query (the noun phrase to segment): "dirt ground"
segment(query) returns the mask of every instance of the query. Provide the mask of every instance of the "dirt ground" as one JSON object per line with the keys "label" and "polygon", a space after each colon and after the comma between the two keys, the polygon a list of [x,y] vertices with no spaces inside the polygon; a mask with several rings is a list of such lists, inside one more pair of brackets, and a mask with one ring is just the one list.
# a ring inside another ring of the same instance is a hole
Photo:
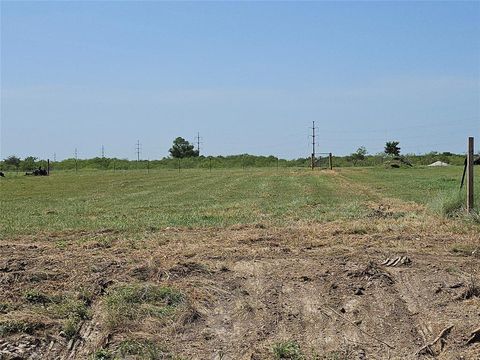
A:
{"label": "dirt ground", "polygon": [[[480,359],[480,342],[470,340],[471,332],[480,326],[480,235],[474,230],[462,230],[464,226],[453,221],[427,217],[418,208],[406,215],[401,208],[379,206],[368,218],[347,222],[285,224],[282,228],[263,225],[230,227],[225,229],[167,229],[139,234],[135,239],[107,230],[97,233],[67,233],[11,239],[0,244],[0,302],[17,305],[14,309],[0,314],[3,319],[21,319],[37,325],[28,331],[6,334],[0,340],[0,359],[87,359],[101,348],[114,352],[119,343],[127,338],[144,339],[160,344],[168,351],[163,358],[208,359],[273,359],[272,347],[279,342],[296,341],[305,359],[412,359],[423,358],[454,359]],[[105,325],[103,297],[110,287],[125,283],[150,283],[170,286],[185,294],[185,300],[173,315],[159,322],[147,320],[112,330]],[[25,291],[32,289],[50,294],[73,293],[84,287],[90,289],[93,295],[88,305],[92,314],[91,318],[82,322],[78,335],[69,341],[61,334],[61,321],[53,319],[24,302]],[[440,340],[425,349],[444,329],[451,327]]]}

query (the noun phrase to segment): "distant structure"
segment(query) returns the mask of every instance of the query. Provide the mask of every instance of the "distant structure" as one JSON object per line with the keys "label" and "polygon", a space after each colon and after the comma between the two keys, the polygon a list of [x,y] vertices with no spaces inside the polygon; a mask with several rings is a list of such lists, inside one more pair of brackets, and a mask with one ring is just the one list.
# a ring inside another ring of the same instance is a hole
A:
{"label": "distant structure", "polygon": [[449,166],[449,164],[441,161],[437,161],[433,163],[427,166],[431,167],[442,167]]}

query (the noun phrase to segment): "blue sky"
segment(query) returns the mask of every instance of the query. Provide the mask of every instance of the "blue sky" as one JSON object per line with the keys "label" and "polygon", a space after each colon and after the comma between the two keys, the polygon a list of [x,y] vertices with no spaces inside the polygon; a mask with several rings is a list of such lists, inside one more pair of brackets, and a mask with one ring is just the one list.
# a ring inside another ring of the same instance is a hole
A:
{"label": "blue sky", "polygon": [[476,136],[480,145],[480,2],[223,2],[170,3],[160,2],[20,2],[1,1],[1,158],[10,155],[69,158],[77,147],[80,158],[99,156],[103,143],[107,156],[134,158],[137,138],[142,143],[142,157],[152,159],[167,156],[173,137],[182,136],[191,140],[198,131],[203,139],[202,152],[207,155],[249,153],[291,158],[308,156],[311,151],[308,136],[313,119],[318,127],[318,151],[347,155],[363,144],[371,154],[381,151],[386,140],[399,140],[404,152],[450,151],[464,152],[467,135]]}

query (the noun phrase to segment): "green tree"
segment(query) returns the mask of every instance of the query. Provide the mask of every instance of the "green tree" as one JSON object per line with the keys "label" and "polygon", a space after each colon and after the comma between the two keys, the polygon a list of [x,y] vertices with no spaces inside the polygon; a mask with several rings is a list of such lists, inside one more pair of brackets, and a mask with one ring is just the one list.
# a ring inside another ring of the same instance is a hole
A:
{"label": "green tree", "polygon": [[400,150],[402,149],[398,146],[400,142],[396,141],[390,141],[386,143],[384,151],[387,155],[391,155],[398,156],[400,155]]}
{"label": "green tree", "polygon": [[194,145],[190,144],[188,141],[181,137],[177,137],[173,142],[172,148],[168,149],[170,153],[173,158],[180,158],[197,157],[200,155],[199,154],[198,150],[194,150]]}
{"label": "green tree", "polygon": [[33,156],[27,156],[22,162],[22,170],[26,171],[35,169],[36,167],[36,162],[38,158]]}
{"label": "green tree", "polygon": [[16,155],[12,155],[5,159],[4,160],[4,164],[10,166],[14,167],[17,169],[19,168],[21,161],[21,159],[20,158],[15,156]]}
{"label": "green tree", "polygon": [[350,157],[350,158],[355,166],[358,161],[362,161],[365,160],[365,157],[367,153],[366,147],[362,146],[358,148],[356,152],[351,154]]}

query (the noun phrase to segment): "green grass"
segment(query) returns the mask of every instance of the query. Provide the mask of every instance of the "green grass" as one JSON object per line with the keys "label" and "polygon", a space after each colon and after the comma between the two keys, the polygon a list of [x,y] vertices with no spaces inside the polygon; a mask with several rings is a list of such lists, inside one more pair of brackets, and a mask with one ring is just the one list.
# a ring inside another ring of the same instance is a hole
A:
{"label": "green grass", "polygon": [[273,345],[272,350],[274,357],[274,359],[279,360],[284,359],[297,360],[301,360],[305,358],[297,342],[292,340],[288,340],[290,341],[280,342]]}
{"label": "green grass", "polygon": [[110,329],[114,330],[130,323],[134,323],[148,317],[161,318],[170,315],[183,300],[184,296],[180,293],[172,288],[146,284],[127,284],[110,289],[105,297],[104,302],[107,323]]}
{"label": "green grass", "polygon": [[[366,202],[388,197],[428,204],[435,196],[444,191],[452,191],[458,188],[463,167],[395,169],[372,168],[340,169],[337,177],[325,171],[312,171],[304,169],[259,169],[237,170],[184,170],[180,172],[169,170],[145,171],[91,171],[54,173],[49,177],[8,176],[0,180],[0,236],[6,237],[25,234],[50,233],[65,231],[96,231],[108,229],[125,232],[153,231],[165,227],[193,227],[226,226],[236,224],[271,223],[277,224],[304,219],[322,221],[360,217],[366,214]],[[480,203],[480,177],[477,177],[477,204]],[[64,246],[62,239],[58,239],[58,246]]]}
{"label": "green grass", "polygon": [[[391,197],[427,205],[436,197],[443,193],[459,193],[460,183],[463,171],[463,166],[437,167],[436,168],[426,167],[405,168],[398,169],[368,168],[346,169],[341,173],[347,178],[353,182],[367,186],[376,192],[384,196]],[[476,203],[480,206],[480,175],[475,178],[476,196]]]}
{"label": "green grass", "polygon": [[23,321],[13,320],[8,320],[4,321],[0,321],[0,336],[3,336],[16,333],[22,333],[31,334],[35,331],[44,327],[42,323]]}

